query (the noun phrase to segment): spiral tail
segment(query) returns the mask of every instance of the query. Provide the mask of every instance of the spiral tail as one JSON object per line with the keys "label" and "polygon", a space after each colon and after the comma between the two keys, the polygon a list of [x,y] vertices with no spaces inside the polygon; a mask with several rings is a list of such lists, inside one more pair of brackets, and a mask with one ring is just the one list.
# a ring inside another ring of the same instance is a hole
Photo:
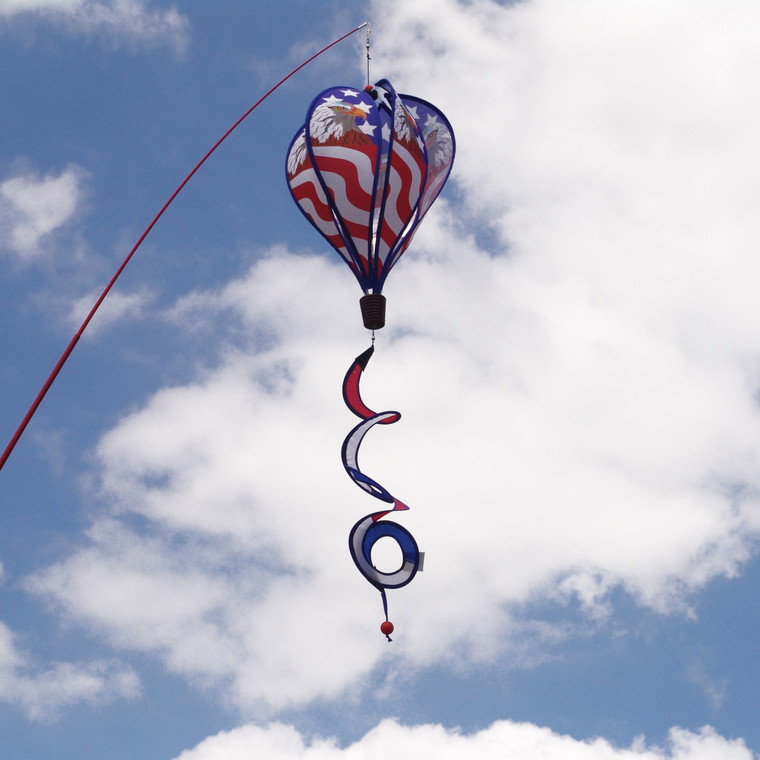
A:
{"label": "spiral tail", "polygon": [[[359,450],[366,433],[376,425],[394,423],[400,419],[400,413],[395,411],[376,413],[367,406],[362,399],[359,386],[361,377],[374,351],[372,347],[357,357],[346,374],[343,385],[343,397],[348,408],[363,420],[349,432],[342,445],[342,462],[349,476],[359,488],[389,505],[386,509],[366,515],[353,526],[349,536],[349,548],[352,558],[358,569],[367,580],[380,591],[386,620],[381,624],[381,630],[390,643],[394,626],[388,619],[386,589],[399,588],[408,584],[422,568],[424,557],[411,533],[407,529],[395,522],[381,519],[390,512],[409,510],[408,506],[394,497],[379,483],[361,471],[358,459]],[[402,565],[393,572],[384,572],[375,567],[372,561],[372,547],[382,538],[390,538],[398,544],[402,555]]]}

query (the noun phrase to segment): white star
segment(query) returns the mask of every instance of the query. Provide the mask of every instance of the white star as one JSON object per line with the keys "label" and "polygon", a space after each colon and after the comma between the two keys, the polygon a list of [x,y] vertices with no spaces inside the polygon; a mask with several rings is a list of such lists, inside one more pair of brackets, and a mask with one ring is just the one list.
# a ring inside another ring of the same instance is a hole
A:
{"label": "white star", "polygon": [[425,125],[426,128],[430,127],[438,123],[438,116],[428,113]]}
{"label": "white star", "polygon": [[371,106],[365,102],[360,102],[355,105],[355,107],[361,110],[365,113],[369,113],[371,109]]}
{"label": "white star", "polygon": [[417,121],[419,117],[417,111],[417,107],[415,106],[407,106],[407,110],[414,120]]}
{"label": "white star", "polygon": [[377,97],[378,102],[384,105],[389,108],[390,106],[388,99],[388,91],[381,87],[375,87],[378,98]]}
{"label": "white star", "polygon": [[381,132],[383,140],[387,142],[390,138],[390,128],[387,122],[383,125]]}
{"label": "white star", "polygon": [[358,92],[350,89],[346,89],[341,91],[345,97],[356,97],[360,94]]}
{"label": "white star", "polygon": [[340,104],[343,102],[341,100],[334,95],[330,95],[329,98],[323,98],[323,101],[329,105],[335,105]]}
{"label": "white star", "polygon": [[375,125],[371,125],[365,120],[363,124],[358,127],[358,129],[368,136],[373,136],[375,128]]}

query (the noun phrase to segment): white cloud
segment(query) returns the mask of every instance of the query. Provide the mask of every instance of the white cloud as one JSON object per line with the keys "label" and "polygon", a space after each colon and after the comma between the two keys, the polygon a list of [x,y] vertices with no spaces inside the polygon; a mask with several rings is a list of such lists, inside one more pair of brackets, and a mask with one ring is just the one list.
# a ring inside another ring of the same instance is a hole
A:
{"label": "white cloud", "polygon": [[0,14],[7,17],[22,13],[45,11],[66,11],[70,12],[83,4],[83,0],[0,0]]}
{"label": "white cloud", "polygon": [[[733,505],[722,489],[705,482],[705,464],[728,453],[714,481],[730,483],[759,422],[748,415],[749,401],[710,412],[710,436],[725,418],[734,434],[718,442],[705,439],[691,417],[705,406],[714,406],[711,383],[695,388],[685,412],[672,415],[673,397],[664,381],[655,393],[640,375],[624,386],[631,412],[618,411],[620,388],[576,379],[573,358],[554,355],[552,335],[565,324],[528,306],[510,261],[489,259],[443,229],[437,248],[438,264],[409,260],[390,297],[390,328],[381,336],[366,378],[366,399],[403,411],[402,422],[367,439],[363,467],[413,508],[399,519],[413,530],[427,554],[427,570],[409,588],[391,595],[391,613],[400,629],[393,651],[412,666],[447,658],[490,659],[509,649],[516,662],[522,624],[507,613],[509,604],[575,592],[590,609],[599,608],[609,587],[622,583],[643,602],[665,610],[715,574],[732,574],[749,553],[746,543],[755,528],[753,502]],[[274,347],[257,355],[235,351],[192,385],[160,391],[145,409],[126,418],[101,443],[102,490],[114,516],[95,523],[90,547],[38,576],[29,587],[58,599],[68,612],[97,625],[117,647],[161,652],[172,671],[225,686],[229,698],[245,711],[264,712],[339,693],[383,664],[379,596],[354,573],[344,545],[351,524],[376,506],[346,479],[339,462],[339,443],[354,423],[339,399],[339,383],[350,360],[365,344],[351,287],[340,264],[278,253],[220,293],[193,296],[176,310],[187,320],[236,319]],[[481,325],[496,318],[508,351],[496,352]],[[665,419],[673,442],[653,461],[649,436],[662,435]],[[608,374],[616,372],[615,353],[589,350],[589,358]],[[457,287],[468,308],[447,311],[437,303]],[[133,513],[149,519],[149,537],[127,527]],[[581,404],[595,425],[587,430],[575,420]],[[304,298],[312,282],[320,282],[319,294]],[[499,319],[501,311],[525,314],[514,320]],[[671,382],[690,382],[686,367]],[[156,604],[135,605],[135,598],[151,598]]]}
{"label": "white cloud", "polygon": [[[125,294],[116,291],[110,292],[87,327],[86,336],[92,337],[106,327],[124,318],[139,318],[153,299],[153,295],[144,288],[137,292]],[[90,293],[75,300],[71,305],[68,320],[75,327],[79,327],[92,309],[102,291]]]}
{"label": "white cloud", "polygon": [[176,760],[246,760],[251,757],[265,757],[272,760],[371,760],[390,757],[405,760],[422,757],[433,757],[443,760],[462,760],[476,756],[481,760],[501,760],[507,756],[511,760],[753,760],[755,756],[742,741],[723,738],[708,726],[695,733],[678,728],[670,730],[666,747],[647,747],[641,738],[629,748],[617,748],[601,738],[583,741],[526,723],[498,722],[486,729],[470,735],[448,730],[438,725],[404,726],[387,719],[355,743],[341,749],[334,740],[317,739],[307,740],[292,727],[276,724],[266,727],[246,726],[208,738],[196,747],[181,754]]}
{"label": "white cloud", "polygon": [[108,2],[96,2],[92,0],[0,0],[0,21],[33,14],[39,17],[61,25],[76,33],[105,36],[114,43],[121,41],[132,43],[152,44],[169,43],[180,55],[187,49],[189,34],[189,23],[187,18],[174,7],[164,10],[151,10],[140,0],[112,0]]}
{"label": "white cloud", "polygon": [[12,251],[25,260],[43,255],[45,243],[48,237],[68,224],[75,218],[84,196],[83,185],[87,174],[80,167],[71,165],[58,174],[51,173],[43,177],[33,172],[16,175],[0,183],[0,247]]}
{"label": "white cloud", "polygon": [[[390,312],[364,385],[369,405],[402,411],[401,423],[372,433],[362,451],[364,470],[413,508],[398,519],[413,531],[426,555],[426,571],[407,588],[390,594],[391,616],[398,627],[392,658],[376,627],[381,618],[379,595],[354,572],[345,545],[350,525],[377,506],[344,477],[338,447],[354,421],[340,401],[339,385],[350,362],[369,342],[359,323],[355,284],[341,262],[277,252],[220,292],[193,294],[171,313],[182,324],[198,323],[231,339],[230,322],[252,338],[222,348],[219,361],[186,386],[162,389],[103,438],[96,454],[104,515],[95,520],[87,546],[29,581],[29,588],[55,600],[72,616],[99,629],[115,647],[159,652],[173,671],[220,685],[240,708],[260,714],[346,691],[370,673],[443,662],[492,661],[509,652],[513,665],[535,659],[545,640],[525,645],[522,602],[577,598],[596,621],[610,615],[608,591],[621,586],[639,603],[664,612],[688,610],[692,593],[716,576],[734,576],[751,554],[760,526],[760,411],[755,397],[760,370],[757,229],[754,201],[760,189],[760,162],[752,161],[760,113],[750,97],[760,52],[747,33],[760,19],[760,6],[728,2],[726,6],[629,2],[569,4],[552,0],[513,4],[437,2],[383,2],[373,66],[397,77],[396,85],[440,105],[457,131],[459,154],[454,172],[464,197],[438,202],[386,288]],[[485,222],[491,229],[479,244],[470,232]],[[568,632],[537,627],[549,641]]]}
{"label": "white cloud", "polygon": [[80,665],[69,663],[56,663],[46,670],[35,670],[17,646],[12,631],[0,621],[0,701],[19,706],[30,720],[48,722],[57,719],[61,710],[80,702],[101,704],[122,698],[134,698],[140,693],[139,679],[132,670],[114,662],[96,661]]}
{"label": "white cloud", "polygon": [[[346,635],[363,627],[352,608],[354,603],[368,610],[375,634],[381,610],[379,596],[353,575],[345,548],[347,530],[359,516],[338,464],[336,445],[352,423],[334,383],[345,372],[343,352],[321,351],[318,364],[306,353],[311,378],[304,381],[296,359],[279,350],[260,358],[234,354],[225,365],[195,385],[155,396],[150,414],[133,419],[103,445],[102,455],[115,465],[103,486],[117,516],[144,510],[154,529],[147,537],[112,519],[100,520],[90,534],[91,547],[30,581],[28,588],[55,596],[77,616],[90,619],[118,647],[162,652],[170,669],[192,678],[224,685],[231,701],[244,710],[266,711],[302,702],[304,693],[337,695],[360,662],[361,673],[372,669],[379,651],[376,636]],[[259,267],[250,282],[233,284],[218,300],[223,306],[245,296],[258,327],[270,321],[255,316],[258,309],[283,311],[280,298],[267,303],[270,288],[280,288],[282,275],[287,273],[294,294],[315,277],[339,283],[344,273],[320,260],[285,256]],[[292,310],[292,319],[270,319],[272,333],[319,332],[319,324],[301,308]],[[168,486],[163,495],[134,477],[148,463],[151,483]],[[332,298],[316,313],[338,312]],[[331,352],[332,373],[319,369]],[[230,416],[245,424],[218,424]],[[345,595],[334,591],[348,579]],[[136,598],[153,600],[153,604],[134,604]],[[294,386],[291,376],[296,370],[300,381]],[[326,498],[336,508],[321,506]],[[219,475],[208,478],[209,467]]]}

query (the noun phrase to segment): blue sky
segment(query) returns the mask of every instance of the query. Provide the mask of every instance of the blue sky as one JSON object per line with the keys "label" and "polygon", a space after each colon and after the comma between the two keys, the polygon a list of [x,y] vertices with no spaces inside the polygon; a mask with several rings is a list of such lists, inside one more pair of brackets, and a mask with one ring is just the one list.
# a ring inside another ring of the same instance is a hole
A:
{"label": "blue sky", "polygon": [[340,384],[353,358],[370,344],[358,313],[359,290],[349,271],[300,215],[284,183],[285,152],[313,97],[328,86],[365,84],[364,33],[341,43],[282,86],[218,149],[159,222],[96,317],[0,475],[0,758],[45,760],[436,757],[578,758],[582,760],[748,760],[760,753],[757,717],[760,481],[758,197],[757,27],[760,10],[753,2],[601,0],[303,2],[149,2],[142,0],[0,0],[0,437],[7,441],[79,323],[140,233],[184,176],[231,123],[284,74],[322,46],[369,19],[372,25],[372,75],[439,106],[454,126],[458,153],[451,179],[387,283],[388,317],[362,385],[369,406],[402,411],[400,423],[369,435],[362,451],[363,468],[412,508],[400,518],[426,553],[425,569],[408,587],[388,593],[395,641],[384,641],[379,596],[356,571],[345,546],[349,529],[375,506],[344,476],[339,445],[356,420],[341,402]]}

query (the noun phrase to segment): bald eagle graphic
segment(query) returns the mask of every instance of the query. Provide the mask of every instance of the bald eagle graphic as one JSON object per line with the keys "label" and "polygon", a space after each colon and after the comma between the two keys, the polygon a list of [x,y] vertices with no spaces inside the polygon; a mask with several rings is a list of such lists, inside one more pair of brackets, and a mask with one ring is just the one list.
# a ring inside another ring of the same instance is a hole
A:
{"label": "bald eagle graphic", "polygon": [[394,130],[396,139],[406,144],[411,143],[417,136],[418,129],[413,116],[399,97],[396,101],[394,115]]}
{"label": "bald eagle graphic", "polygon": [[313,145],[321,145],[338,144],[346,146],[372,146],[373,142],[370,136],[375,128],[369,125],[368,120],[369,106],[362,102],[356,104],[330,97],[320,104],[313,110],[309,124],[309,134]]}
{"label": "bald eagle graphic", "polygon": [[305,129],[302,129],[294,140],[287,158],[287,171],[289,179],[293,179],[301,170],[311,167],[311,163],[308,153],[306,142]]}
{"label": "bald eagle graphic", "polygon": [[422,131],[427,151],[430,168],[437,172],[448,168],[451,164],[453,160],[453,152],[454,148],[451,133],[445,126],[437,121],[437,119],[429,117],[427,122]]}
{"label": "bald eagle graphic", "polygon": [[[370,107],[364,103],[349,103],[332,95],[314,108],[309,123],[309,137],[313,146],[339,145],[346,147],[358,147],[366,149],[377,149],[370,136],[376,128],[368,124],[368,114]],[[304,128],[295,139],[288,155],[287,164],[288,177],[292,178],[300,172],[311,167],[311,161],[308,153],[306,132]]]}

